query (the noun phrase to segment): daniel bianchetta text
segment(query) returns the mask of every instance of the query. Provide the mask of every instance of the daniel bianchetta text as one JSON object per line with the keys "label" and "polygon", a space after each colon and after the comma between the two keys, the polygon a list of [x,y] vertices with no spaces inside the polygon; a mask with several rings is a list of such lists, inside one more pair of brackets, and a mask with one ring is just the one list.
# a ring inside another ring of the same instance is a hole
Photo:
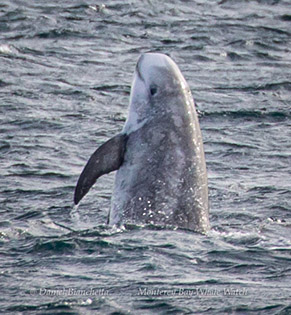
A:
{"label": "daniel bianchetta text", "polygon": [[98,289],[91,288],[87,289],[67,288],[57,289],[53,289],[41,288],[33,290],[35,289],[30,290],[30,294],[32,295],[49,296],[108,296],[109,294],[109,290],[103,289],[104,288]]}

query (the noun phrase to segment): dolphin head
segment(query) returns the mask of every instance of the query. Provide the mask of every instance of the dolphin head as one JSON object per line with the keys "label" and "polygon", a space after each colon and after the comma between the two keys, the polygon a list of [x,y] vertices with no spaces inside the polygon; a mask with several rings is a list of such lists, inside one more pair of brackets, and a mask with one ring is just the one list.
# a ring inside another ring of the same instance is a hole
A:
{"label": "dolphin head", "polygon": [[149,120],[158,114],[162,114],[168,111],[173,111],[174,102],[171,106],[169,100],[175,98],[181,98],[185,101],[183,103],[188,104],[192,103],[192,96],[188,85],[177,65],[175,63],[171,58],[163,54],[157,53],[146,53],[141,55],[137,63],[131,89],[129,113],[124,129],[124,131],[128,133],[136,130]]}

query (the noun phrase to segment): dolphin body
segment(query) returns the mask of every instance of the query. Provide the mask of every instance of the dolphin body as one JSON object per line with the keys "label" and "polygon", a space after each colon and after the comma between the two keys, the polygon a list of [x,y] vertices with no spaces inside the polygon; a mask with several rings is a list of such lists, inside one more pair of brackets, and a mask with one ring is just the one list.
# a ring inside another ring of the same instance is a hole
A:
{"label": "dolphin body", "polygon": [[117,170],[109,217],[109,225],[117,225],[129,223],[138,224],[149,224],[182,228],[204,233],[209,230],[208,190],[206,167],[202,138],[198,119],[190,89],[178,67],[171,58],[163,54],[155,53],[147,53],[140,56],[135,71],[131,91],[129,112],[127,120],[121,133],[117,135],[99,147],[91,157],[80,176],[75,191],[74,201],[77,205],[101,175]]}

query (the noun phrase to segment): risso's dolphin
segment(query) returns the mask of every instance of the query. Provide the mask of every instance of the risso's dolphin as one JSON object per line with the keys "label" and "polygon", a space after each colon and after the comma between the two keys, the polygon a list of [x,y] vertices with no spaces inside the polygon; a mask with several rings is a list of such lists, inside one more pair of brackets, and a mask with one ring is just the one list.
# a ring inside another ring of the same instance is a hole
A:
{"label": "risso's dolphin", "polygon": [[99,147],[90,158],[79,179],[76,187],[74,201],[77,205],[101,175],[117,170],[109,220],[109,225],[117,225],[129,223],[138,224],[150,224],[162,226],[169,226],[188,229],[204,233],[209,229],[208,191],[206,167],[201,132],[192,96],[188,85],[178,67],[170,57],[157,53],[145,53],[139,58],[135,71],[131,91],[129,112],[127,120],[121,133],[117,135]]}

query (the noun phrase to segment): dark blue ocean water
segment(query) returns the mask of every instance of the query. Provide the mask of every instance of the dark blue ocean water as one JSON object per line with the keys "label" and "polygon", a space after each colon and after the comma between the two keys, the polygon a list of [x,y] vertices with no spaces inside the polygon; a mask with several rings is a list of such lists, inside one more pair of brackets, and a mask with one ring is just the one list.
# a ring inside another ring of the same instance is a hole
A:
{"label": "dark blue ocean water", "polygon": [[[290,202],[291,198],[290,165],[291,113],[291,1],[270,0],[244,1],[229,0],[205,1],[107,1],[99,11],[94,1],[53,1],[2,0],[0,6],[0,312],[15,314],[291,314]],[[169,54],[179,66],[190,86],[199,110],[209,177],[211,230],[206,236],[185,231],[133,226],[125,230],[113,230],[106,226],[114,174],[102,177],[77,209],[73,209],[73,192],[78,177],[89,156],[98,146],[121,130],[127,114],[131,81],[135,65],[140,54],[149,50]]]}

